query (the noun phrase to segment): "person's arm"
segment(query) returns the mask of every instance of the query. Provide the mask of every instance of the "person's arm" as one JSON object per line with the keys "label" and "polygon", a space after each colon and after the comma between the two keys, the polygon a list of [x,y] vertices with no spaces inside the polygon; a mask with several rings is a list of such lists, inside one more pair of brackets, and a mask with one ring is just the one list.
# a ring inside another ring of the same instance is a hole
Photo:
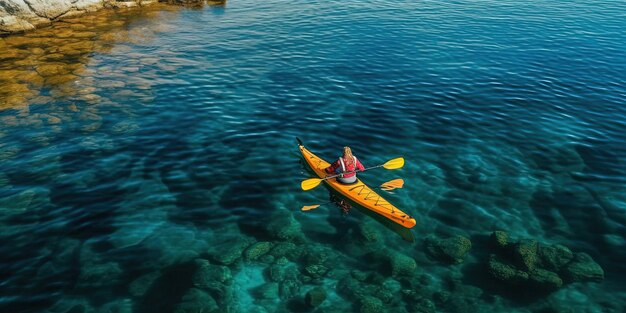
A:
{"label": "person's arm", "polygon": [[357,167],[359,171],[364,171],[365,169],[365,168],[361,163],[358,158],[355,157],[356,161],[356,167]]}
{"label": "person's arm", "polygon": [[340,164],[339,160],[335,161],[335,162],[325,169],[325,171],[327,174],[331,174],[333,173],[339,168]]}

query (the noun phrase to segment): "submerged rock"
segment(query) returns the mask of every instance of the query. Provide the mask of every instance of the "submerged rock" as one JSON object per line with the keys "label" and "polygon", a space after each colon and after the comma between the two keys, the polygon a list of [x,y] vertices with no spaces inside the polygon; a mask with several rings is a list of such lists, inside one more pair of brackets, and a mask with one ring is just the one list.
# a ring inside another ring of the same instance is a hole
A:
{"label": "submerged rock", "polygon": [[104,263],[89,263],[81,266],[79,278],[77,284],[78,288],[87,290],[94,289],[102,289],[117,285],[120,281],[123,271],[119,264],[116,262],[108,262]]}
{"label": "submerged rock", "polygon": [[391,309],[392,306],[401,305],[403,306],[402,301],[402,297],[400,296],[402,287],[400,283],[393,279],[386,279],[383,283],[379,285],[378,289],[374,295],[381,300],[391,311],[396,311]]}
{"label": "submerged rock", "polygon": [[397,277],[404,277],[413,275],[417,269],[417,265],[416,261],[412,258],[403,254],[399,253],[394,253],[389,257],[390,263],[392,276]]}
{"label": "submerged rock", "polygon": [[298,295],[300,291],[302,284],[297,278],[298,277],[290,277],[286,279],[279,283],[279,292],[281,299],[290,299]]}
{"label": "submerged rock", "polygon": [[270,280],[274,282],[280,282],[284,280],[285,278],[286,268],[284,265],[280,265],[274,264],[268,268],[268,275]]}
{"label": "submerged rock", "polygon": [[275,258],[274,256],[267,254],[265,254],[258,258],[258,262],[261,263],[270,264],[274,262]]}
{"label": "submerged rock", "polygon": [[568,282],[601,282],[604,278],[604,272],[600,265],[595,262],[588,254],[584,253],[576,253],[573,260],[564,268],[563,273],[564,278]]}
{"label": "submerged rock", "polygon": [[414,305],[410,305],[409,307],[409,311],[413,313],[435,313],[436,311],[436,307],[434,303],[430,300],[428,299],[422,298]]}
{"label": "submerged rock", "polygon": [[215,313],[220,312],[219,308],[217,303],[213,297],[207,293],[199,289],[191,288],[183,297],[181,303],[177,304],[174,308],[173,313]]}
{"label": "submerged rock", "polygon": [[498,280],[509,283],[514,284],[519,284],[528,280],[529,274],[525,272],[520,270],[513,266],[506,263],[506,262],[495,255],[492,254],[489,259],[488,266],[488,270],[492,277]]}
{"label": "submerged rock", "polygon": [[367,273],[359,270],[352,270],[350,273],[352,278],[353,278],[361,282],[365,281],[367,279],[368,275]]}
{"label": "submerged rock", "polygon": [[541,269],[536,269],[535,271],[531,272],[529,277],[529,281],[532,287],[538,288],[542,290],[549,291],[554,291],[562,287],[563,283],[562,279],[555,273],[547,270]]}
{"label": "submerged rock", "polygon": [[274,282],[270,282],[262,285],[254,289],[253,292],[259,299],[268,300],[274,300],[279,299],[279,286],[278,284]]}
{"label": "submerged rock", "polygon": [[509,243],[508,233],[507,233],[503,231],[494,231],[491,235],[491,239],[492,243],[496,248],[503,249],[507,247]]}
{"label": "submerged rock", "polygon": [[243,251],[249,246],[252,241],[250,238],[235,237],[223,241],[218,245],[212,246],[209,253],[211,260],[219,264],[228,265],[232,264],[239,260],[243,256]]}
{"label": "submerged rock", "polygon": [[268,274],[270,280],[276,282],[281,282],[287,279],[295,280],[300,274],[295,264],[288,262],[286,258],[280,259],[274,264],[269,267],[267,271],[267,276]]}
{"label": "submerged rock", "polygon": [[114,219],[113,226],[118,229],[109,236],[109,241],[117,248],[123,248],[139,244],[149,237],[167,221],[168,211],[176,209],[174,196],[169,191],[166,185],[159,179],[142,179],[140,187],[136,194],[130,199],[124,201],[122,207]]}
{"label": "submerged rock", "polygon": [[513,246],[513,256],[516,263],[519,267],[527,271],[532,271],[536,268],[537,260],[538,245],[537,241],[533,240],[522,240]]}
{"label": "submerged rock", "polygon": [[438,239],[430,237],[426,239],[425,244],[427,253],[432,257],[441,262],[457,264],[462,263],[467,253],[471,248],[471,242],[468,238],[458,235],[453,237],[445,239]]}
{"label": "submerged rock", "polygon": [[195,228],[187,225],[185,226],[168,223],[164,223],[153,231],[152,235],[148,237],[142,242],[142,246],[150,248],[159,251],[159,256],[153,259],[148,260],[147,262],[159,268],[179,263],[190,262],[197,258],[202,252],[207,250],[208,243]]}
{"label": "submerged rock", "polygon": [[244,252],[244,257],[249,260],[254,260],[265,254],[269,252],[271,248],[271,243],[269,242],[256,242],[247,248]]}
{"label": "submerged rock", "polygon": [[[496,248],[497,254],[491,254],[488,261],[488,271],[491,276],[498,280],[509,284],[531,288],[547,292],[552,292],[562,287],[565,283],[580,282],[598,282],[604,280],[604,271],[590,256],[584,253],[574,253],[566,247],[558,244],[550,245],[540,244],[535,240],[524,239],[514,243],[508,243],[505,250]],[[503,238],[494,232],[491,238],[497,242],[497,237]],[[501,248],[504,246],[496,244],[495,246]]]}
{"label": "submerged rock", "polygon": [[149,273],[141,276],[130,283],[129,288],[129,293],[134,297],[139,298],[144,296],[161,276],[163,274],[159,271],[154,271],[156,272]]}
{"label": "submerged rock", "polygon": [[105,256],[94,251],[90,242],[84,242],[80,249],[79,255],[80,271],[77,283],[77,288],[90,291],[94,290],[112,288],[121,282],[123,271],[119,263],[112,261],[106,261]]}
{"label": "submerged rock", "polygon": [[364,294],[364,292],[361,287],[362,287],[361,283],[355,279],[349,276],[347,276],[338,281],[336,287],[336,291],[348,299],[354,299]]}
{"label": "submerged rock", "polygon": [[269,253],[276,259],[281,259],[279,258],[284,257],[290,260],[295,260],[299,258],[301,254],[301,250],[293,243],[289,242],[279,242],[275,243],[273,247]]}
{"label": "submerged rock", "polygon": [[67,66],[65,63],[47,63],[45,64],[39,65],[36,69],[37,73],[43,77],[51,77],[61,75],[65,75],[69,73],[69,69],[68,71]]}
{"label": "submerged rock", "polygon": [[304,268],[305,273],[309,276],[313,278],[319,278],[323,276],[328,272],[328,268],[323,265],[319,265],[313,264],[314,265],[309,265]]}
{"label": "submerged rock", "polygon": [[378,313],[383,312],[384,309],[383,304],[381,300],[375,297],[367,296],[360,298],[359,305],[359,311],[362,313]]}
{"label": "submerged rock", "polygon": [[558,245],[544,246],[539,246],[538,254],[539,258],[540,266],[551,271],[558,271],[564,266],[572,260],[574,256],[570,249],[564,246],[556,244]]}
{"label": "submerged rock", "polygon": [[229,284],[232,279],[231,271],[228,267],[219,265],[214,265],[203,259],[198,259],[194,261],[195,265],[195,269],[191,279],[194,287],[207,290],[221,290],[225,284]]}
{"label": "submerged rock", "polygon": [[460,153],[458,157],[451,163],[451,170],[449,173],[450,179],[454,184],[466,189],[471,190],[480,188],[484,189],[488,188],[480,185],[485,184],[493,184],[493,180],[488,179],[490,178],[498,176],[498,169],[488,158],[483,152],[472,149],[474,151],[463,151],[466,153]]}
{"label": "submerged rock", "polygon": [[321,245],[307,245],[304,249],[304,255],[303,255],[305,266],[316,265],[323,265],[329,260],[336,260],[336,252],[328,247]]}
{"label": "submerged rock", "polygon": [[318,306],[326,299],[327,295],[325,289],[321,287],[315,287],[307,292],[305,296],[305,302],[308,306],[312,307],[316,307]]}
{"label": "submerged rock", "polygon": [[362,242],[366,243],[370,243],[378,241],[381,237],[381,233],[380,233],[378,225],[374,223],[368,222],[363,223],[359,224],[358,229],[358,233],[360,238]]}
{"label": "submerged rock", "polygon": [[286,241],[299,242],[304,241],[304,237],[302,232],[300,223],[294,218],[292,212],[282,212],[280,213],[274,214],[270,222],[267,227],[267,230],[270,236],[277,239]]}

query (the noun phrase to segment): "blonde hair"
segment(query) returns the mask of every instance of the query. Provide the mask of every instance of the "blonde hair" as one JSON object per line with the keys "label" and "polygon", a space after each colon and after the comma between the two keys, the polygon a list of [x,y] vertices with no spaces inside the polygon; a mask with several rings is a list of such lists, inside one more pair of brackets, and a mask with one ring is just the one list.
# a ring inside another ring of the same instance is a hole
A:
{"label": "blonde hair", "polygon": [[350,147],[346,146],[343,149],[343,156],[344,162],[348,163],[349,164],[354,164],[355,160],[351,150]]}

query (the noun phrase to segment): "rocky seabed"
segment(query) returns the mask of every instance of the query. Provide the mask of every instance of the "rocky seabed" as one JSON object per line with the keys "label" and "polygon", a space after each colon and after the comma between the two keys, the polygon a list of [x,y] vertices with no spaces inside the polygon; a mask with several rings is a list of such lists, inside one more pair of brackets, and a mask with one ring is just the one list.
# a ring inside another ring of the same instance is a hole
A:
{"label": "rocky seabed", "polygon": [[[484,312],[499,306],[503,299],[495,296],[486,289],[467,284],[458,271],[471,255],[473,249],[470,238],[460,235],[447,238],[428,237],[413,250],[397,251],[385,247],[383,236],[374,223],[362,223],[346,238],[343,253],[326,245],[313,242],[304,235],[300,224],[289,211],[274,214],[275,222],[268,224],[264,234],[267,241],[241,234],[235,227],[220,228],[212,235],[181,227],[164,226],[142,239],[143,245],[162,250],[160,256],[146,260],[140,273],[128,274],[120,263],[106,260],[88,243],[81,244],[71,240],[63,242],[50,263],[45,263],[40,272],[60,274],[70,270],[63,268],[70,255],[78,255],[80,268],[74,288],[43,312],[173,312],[182,313],[219,312],[394,312],[417,313],[452,312]],[[478,275],[491,276],[496,288],[509,293],[505,298],[516,298],[515,293],[523,293],[532,289],[538,300],[572,283],[598,283],[604,280],[604,270],[585,253],[576,253],[561,245],[542,243],[527,238],[512,242],[504,231],[495,231],[487,244],[492,252],[489,256],[474,255]],[[548,299],[544,301],[536,301],[520,312],[570,312]],[[100,305],[94,300],[107,290],[120,290],[124,297]],[[450,273],[440,282],[432,278],[432,271],[439,268]],[[183,240],[186,248],[184,252],[176,248]],[[605,307],[607,312],[617,312],[615,307]],[[356,261],[361,265],[345,266]],[[424,251],[427,258],[420,257]]]}

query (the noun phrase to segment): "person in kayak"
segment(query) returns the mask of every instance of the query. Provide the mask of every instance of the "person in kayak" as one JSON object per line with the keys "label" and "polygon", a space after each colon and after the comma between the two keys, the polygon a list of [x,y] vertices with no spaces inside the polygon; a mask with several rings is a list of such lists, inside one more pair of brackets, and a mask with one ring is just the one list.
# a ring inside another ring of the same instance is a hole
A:
{"label": "person in kayak", "polygon": [[[347,146],[343,148],[343,154],[340,158],[324,170],[328,174],[332,174],[339,170],[340,176],[336,178],[340,183],[347,184],[351,184],[357,182],[356,170],[361,171],[365,170],[364,166],[360,162],[352,153],[351,149]],[[346,173],[351,172],[353,173]]]}

